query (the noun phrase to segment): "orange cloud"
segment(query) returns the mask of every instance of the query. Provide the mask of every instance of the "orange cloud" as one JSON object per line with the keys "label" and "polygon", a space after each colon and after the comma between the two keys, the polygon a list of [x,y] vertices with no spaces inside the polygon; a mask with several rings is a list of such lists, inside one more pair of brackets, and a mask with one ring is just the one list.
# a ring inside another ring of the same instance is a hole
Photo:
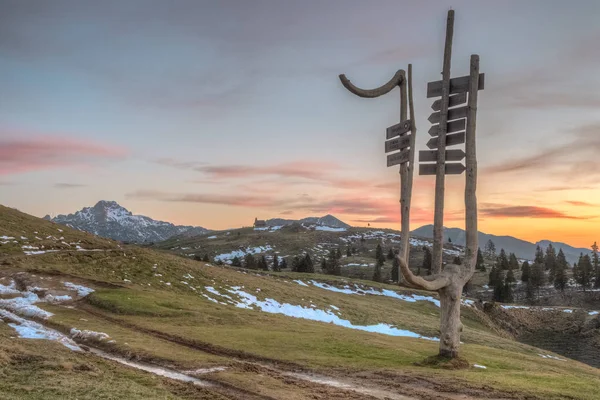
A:
{"label": "orange cloud", "polygon": [[500,218],[543,218],[566,219],[590,219],[590,217],[580,216],[574,216],[566,214],[560,211],[554,210],[549,208],[533,206],[516,206],[496,204],[483,204],[480,210],[481,215],[485,217]]}

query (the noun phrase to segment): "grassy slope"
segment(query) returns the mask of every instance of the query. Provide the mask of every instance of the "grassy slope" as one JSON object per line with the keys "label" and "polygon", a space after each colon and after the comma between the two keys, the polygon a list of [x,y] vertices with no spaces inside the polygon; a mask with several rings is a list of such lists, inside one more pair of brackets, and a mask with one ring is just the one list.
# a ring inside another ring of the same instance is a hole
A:
{"label": "grassy slope", "polygon": [[[72,251],[30,256],[20,255],[20,245],[10,243],[0,246],[0,263],[5,270],[23,270],[69,274],[88,280],[98,290],[76,309],[42,305],[56,314],[50,321],[61,329],[67,330],[71,327],[104,331],[117,341],[114,351],[190,368],[225,364],[232,353],[241,352],[257,357],[280,360],[323,371],[388,371],[463,381],[474,385],[535,394],[543,398],[561,398],[567,393],[574,398],[595,399],[600,372],[579,362],[542,359],[538,350],[497,334],[484,323],[485,316],[466,307],[463,312],[465,328],[463,352],[470,362],[488,366],[487,370],[464,370],[454,371],[417,367],[412,364],[436,353],[437,343],[424,340],[380,335],[304,320],[212,303],[199,295],[205,286],[244,286],[244,290],[261,298],[274,298],[281,302],[309,306],[311,300],[320,308],[337,305],[343,316],[355,324],[388,323],[429,336],[437,336],[439,310],[429,302],[410,303],[380,296],[361,296],[336,293],[313,287],[304,287],[290,281],[303,275],[286,273],[263,275],[220,267],[216,267],[147,249],[125,246],[121,248],[114,242],[60,227],[66,242],[84,240],[87,248],[103,248],[111,251],[90,253]],[[43,239],[57,230],[59,226],[4,208],[0,208],[0,235],[31,237],[36,230]],[[140,328],[157,332],[201,347],[207,344],[218,347],[217,354],[206,354],[146,332],[140,332]],[[140,384],[140,394],[145,387],[154,389],[155,379],[148,383],[137,375],[147,378],[147,374],[130,372],[133,381]],[[55,379],[41,374],[36,381],[43,387],[54,387]],[[113,387],[108,376],[100,374],[98,379],[108,391]],[[186,273],[195,277],[187,281],[197,289],[196,293],[180,281]],[[82,356],[62,350],[59,357],[78,359]],[[24,374],[19,364],[7,372],[10,376]],[[87,384],[73,377],[68,384],[81,388]],[[310,275],[314,279],[330,281],[340,278]],[[31,351],[30,341],[20,340],[26,351]],[[0,344],[7,347],[6,336],[0,336]],[[222,372],[223,379],[231,379],[231,372]],[[56,346],[45,342],[42,346]],[[105,361],[94,361],[104,366]]]}

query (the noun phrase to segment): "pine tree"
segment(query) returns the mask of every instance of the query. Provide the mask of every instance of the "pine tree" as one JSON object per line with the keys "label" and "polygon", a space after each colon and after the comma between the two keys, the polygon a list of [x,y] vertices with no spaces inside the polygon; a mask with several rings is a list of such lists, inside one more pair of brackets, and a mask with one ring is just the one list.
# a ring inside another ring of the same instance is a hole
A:
{"label": "pine tree", "polygon": [[493,266],[492,270],[496,269],[496,273],[494,289],[493,294],[493,300],[499,302],[505,302],[505,291],[504,276],[504,272]]}
{"label": "pine tree", "polygon": [[423,247],[424,254],[423,259],[422,266],[423,270],[427,271],[427,275],[431,275],[432,265],[432,255],[431,250],[427,247]]}
{"label": "pine tree", "polygon": [[562,292],[564,292],[568,282],[568,278],[567,273],[568,264],[565,256],[561,248],[555,260],[554,273],[554,287]]}
{"label": "pine tree", "polygon": [[600,257],[598,252],[598,248],[599,248],[596,242],[595,241],[591,247],[592,249],[592,264],[594,272],[594,287],[596,288],[600,288]]}
{"label": "pine tree", "polygon": [[[512,284],[508,282],[508,280],[504,283],[503,296],[503,301],[507,303],[511,303],[514,302],[514,296],[513,291]],[[508,271],[512,273],[512,270]]]}
{"label": "pine tree", "polygon": [[248,269],[256,269],[257,265],[256,266],[256,261],[252,254],[246,254],[245,258],[244,259],[244,267]]}
{"label": "pine tree", "polygon": [[279,272],[281,271],[279,263],[279,259],[277,254],[274,254],[273,259],[273,271],[275,272]]}
{"label": "pine tree", "polygon": [[509,269],[509,263],[508,258],[504,249],[501,249],[498,259],[498,265],[500,269],[500,270],[504,271]]}
{"label": "pine tree", "polygon": [[400,265],[398,260],[395,256],[392,262],[391,278],[392,282],[398,282],[399,280],[399,269]]}
{"label": "pine tree", "polygon": [[511,269],[509,269],[506,275],[506,282],[510,284],[515,283],[516,281],[513,270]]}
{"label": "pine tree", "polygon": [[512,270],[518,270],[519,268],[519,263],[517,258],[515,254],[514,253],[510,253],[509,258],[509,269]]}
{"label": "pine tree", "polygon": [[206,262],[209,262],[210,260],[208,254],[205,254],[202,260],[202,261]]}
{"label": "pine tree", "polygon": [[529,280],[534,289],[537,293],[539,297],[540,288],[544,286],[545,282],[544,265],[541,263],[534,262],[534,264],[530,267],[530,271]]}
{"label": "pine tree", "polygon": [[548,282],[553,283],[556,271],[556,253],[554,247],[550,243],[547,248],[546,253],[544,259],[545,271],[549,271],[548,276]]}
{"label": "pine tree", "polygon": [[380,244],[378,244],[376,248],[375,257],[375,258],[378,264],[380,261],[382,265],[385,260],[383,250]]}
{"label": "pine tree", "polygon": [[304,272],[309,273],[315,273],[313,263],[308,252],[305,256],[304,259]]}
{"label": "pine tree", "polygon": [[537,245],[535,255],[534,262],[536,263],[543,264],[544,262],[544,255],[543,251],[539,245]]}
{"label": "pine tree", "polygon": [[526,283],[526,299],[527,299],[529,303],[533,303],[535,295],[535,290],[531,280],[528,280]]}
{"label": "pine tree", "polygon": [[236,255],[232,260],[232,261],[231,265],[235,267],[241,267],[242,265],[241,261]]}
{"label": "pine tree", "polygon": [[268,264],[266,258],[264,254],[263,254],[260,259],[259,262],[259,269],[267,271],[269,270]]}
{"label": "pine tree", "polygon": [[339,259],[337,256],[337,252],[336,251],[332,249],[329,254],[329,258],[327,261],[327,273],[333,275],[341,275],[341,269]]}
{"label": "pine tree", "polygon": [[524,282],[528,282],[530,274],[530,266],[528,261],[524,261],[524,262],[521,269],[522,272],[521,277],[521,281]]}
{"label": "pine tree", "polygon": [[493,241],[490,238],[486,244],[485,249],[486,255],[490,260],[494,260],[496,256],[496,247]]}
{"label": "pine tree", "polygon": [[478,248],[477,258],[476,265],[476,269],[482,271],[486,271],[484,260],[482,252],[480,248]]}
{"label": "pine tree", "polygon": [[579,259],[576,279],[577,283],[581,285],[584,291],[585,291],[589,288],[591,283],[591,279],[593,275],[593,268],[591,260],[588,254],[585,255],[581,254]]}
{"label": "pine tree", "polygon": [[389,260],[393,260],[395,257],[394,253],[392,248],[390,248],[387,255],[387,259]]}
{"label": "pine tree", "polygon": [[285,258],[282,258],[280,262],[279,267],[280,271],[286,269],[287,267],[287,262]]}
{"label": "pine tree", "polygon": [[351,257],[352,255],[351,249],[349,245],[346,250],[346,255],[347,257]]}
{"label": "pine tree", "polygon": [[453,260],[453,264],[457,265],[461,265],[462,264],[462,260],[461,259],[459,256],[455,256]]}
{"label": "pine tree", "polygon": [[328,273],[328,269],[327,262],[325,258],[322,258],[320,263],[321,271],[324,273]]}
{"label": "pine tree", "polygon": [[292,272],[304,272],[304,258],[302,258],[297,255],[292,259]]}
{"label": "pine tree", "polygon": [[496,265],[493,265],[490,271],[489,275],[489,279],[488,286],[491,287],[495,287],[499,285],[500,283],[500,271]]}

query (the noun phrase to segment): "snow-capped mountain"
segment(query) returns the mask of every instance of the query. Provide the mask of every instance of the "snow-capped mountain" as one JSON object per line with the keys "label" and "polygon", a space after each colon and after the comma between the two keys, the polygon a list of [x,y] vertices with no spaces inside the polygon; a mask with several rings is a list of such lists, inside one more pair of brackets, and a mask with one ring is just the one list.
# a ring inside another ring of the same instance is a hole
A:
{"label": "snow-capped mountain", "polygon": [[64,215],[59,215],[53,218],[48,215],[43,218],[45,219],[77,229],[115,240],[138,243],[163,241],[173,236],[181,234],[188,236],[198,235],[207,232],[206,228],[189,226],[180,226],[167,222],[154,220],[148,217],[140,215],[135,215],[114,201],[100,201],[94,206],[85,208],[72,214]]}
{"label": "snow-capped mountain", "polygon": [[322,217],[308,217],[298,220],[285,219],[277,218],[267,220],[266,223],[269,226],[280,226],[289,225],[293,223],[310,224],[310,225],[325,226],[335,228],[350,228],[350,226],[337,218],[329,214]]}

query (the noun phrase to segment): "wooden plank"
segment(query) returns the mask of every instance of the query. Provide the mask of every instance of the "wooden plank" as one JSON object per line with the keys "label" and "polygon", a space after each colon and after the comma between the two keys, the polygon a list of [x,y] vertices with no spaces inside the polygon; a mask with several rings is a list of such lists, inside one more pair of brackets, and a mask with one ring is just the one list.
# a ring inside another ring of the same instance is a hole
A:
{"label": "wooden plank", "polygon": [[[468,107],[465,106],[457,108],[449,109],[447,115],[447,121],[455,120],[466,117],[468,112]],[[441,112],[434,112],[429,116],[428,121],[434,124],[439,123],[441,119]]]}
{"label": "wooden plank", "polygon": [[[447,146],[451,146],[461,144],[465,142],[465,132],[458,132],[460,133],[449,134],[451,135],[446,135],[446,141],[445,145]],[[438,138],[432,138],[426,144],[429,149],[437,149],[438,147]]]}
{"label": "wooden plank", "polygon": [[[445,157],[446,161],[461,161],[466,155],[464,151],[460,149],[445,150]],[[419,162],[437,162],[437,150],[425,150],[423,151],[419,151]]]}
{"label": "wooden plank", "polygon": [[[462,104],[466,102],[467,100],[467,96],[466,92],[464,93],[460,93],[455,95],[449,96],[448,102],[448,106],[449,108],[457,106]],[[441,99],[435,100],[431,107],[434,111],[440,111],[441,109]]]}
{"label": "wooden plank", "polygon": [[[445,166],[445,175],[456,174],[461,174],[466,170],[465,166],[461,163],[446,163]],[[419,175],[436,175],[437,171],[437,164],[432,163],[430,164],[419,164]]]}
{"label": "wooden plank", "polygon": [[[465,129],[466,125],[466,123],[465,119],[458,119],[460,120],[455,120],[447,123],[447,128],[446,133],[451,133],[460,131]],[[434,125],[432,126],[431,126],[428,132],[431,136],[437,136],[439,132],[439,125]]]}
{"label": "wooden plank", "polygon": [[390,154],[387,156],[387,167],[404,163],[408,162],[410,155],[410,150],[406,149],[404,150],[396,153]]}
{"label": "wooden plank", "polygon": [[390,139],[396,136],[398,136],[409,131],[411,127],[411,121],[409,120],[404,120],[406,121],[401,121],[400,123],[390,127],[386,129],[386,139]]}
{"label": "wooden plank", "polygon": [[[470,76],[461,76],[463,77],[454,78],[450,80],[450,94],[454,94],[467,92],[469,87],[469,82]],[[438,97],[442,95],[442,80],[438,81],[434,81],[427,84],[427,98]],[[479,76],[479,84],[478,90],[484,90],[485,82],[485,74],[481,73]]]}
{"label": "wooden plank", "polygon": [[404,136],[392,139],[385,142],[385,152],[387,153],[392,151],[401,150],[405,148],[409,147],[411,135],[409,134]]}

